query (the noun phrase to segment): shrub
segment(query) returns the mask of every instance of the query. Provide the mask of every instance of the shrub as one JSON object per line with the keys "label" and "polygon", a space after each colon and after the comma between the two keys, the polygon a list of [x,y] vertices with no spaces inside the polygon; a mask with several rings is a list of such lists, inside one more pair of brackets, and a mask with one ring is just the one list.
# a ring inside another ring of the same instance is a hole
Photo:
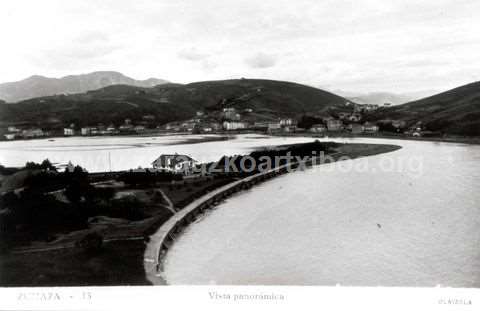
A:
{"label": "shrub", "polygon": [[89,195],[93,198],[91,199],[96,199],[100,200],[107,201],[111,200],[114,196],[115,195],[115,191],[113,188],[105,187],[100,187],[96,188],[92,188]]}
{"label": "shrub", "polygon": [[126,196],[120,199],[115,199],[110,201],[110,206],[107,207],[105,211],[105,216],[113,217],[118,218],[122,218],[134,221],[144,219],[145,215],[143,211],[144,204],[135,196],[131,195],[132,196]]}
{"label": "shrub", "polygon": [[21,170],[19,169],[21,168],[11,167],[6,167],[2,165],[0,165],[0,175],[2,175],[6,176],[11,175]]}
{"label": "shrub", "polygon": [[93,233],[89,233],[81,239],[75,243],[75,246],[83,249],[86,253],[91,253],[99,251],[102,247],[103,243],[103,236],[100,234],[96,232],[91,232]]}
{"label": "shrub", "polygon": [[56,167],[52,165],[52,163],[47,159],[46,159],[40,164],[33,162],[27,162],[25,166],[26,169],[39,169],[46,170],[57,171]]}
{"label": "shrub", "polygon": [[4,239],[0,239],[0,255],[3,255],[8,253],[11,247],[11,246],[8,240]]}
{"label": "shrub", "polygon": [[73,182],[67,186],[65,190],[65,195],[70,202],[72,203],[76,203],[80,202],[82,198],[89,199],[91,199],[93,191],[92,192],[93,187],[88,183],[77,182]]}
{"label": "shrub", "polygon": [[[158,182],[169,182],[167,181],[177,180],[178,176],[169,172],[156,172],[152,173],[152,172],[147,171],[145,172],[128,172],[124,173],[119,176],[119,180],[126,184],[134,186],[139,185],[149,185]],[[182,176],[179,177],[182,178]]]}

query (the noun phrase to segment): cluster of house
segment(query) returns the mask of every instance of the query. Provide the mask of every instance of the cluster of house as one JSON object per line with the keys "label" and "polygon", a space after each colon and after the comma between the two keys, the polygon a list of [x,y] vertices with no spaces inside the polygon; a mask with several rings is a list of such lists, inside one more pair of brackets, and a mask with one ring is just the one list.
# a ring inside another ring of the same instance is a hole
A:
{"label": "cluster of house", "polygon": [[[422,122],[420,121],[419,121],[407,128],[406,129],[403,133],[403,134],[415,137],[420,137],[424,136],[425,137],[429,137],[440,136],[441,134],[440,132],[430,131],[431,130],[426,130]],[[402,128],[405,128],[405,123],[402,124]]]}
{"label": "cluster of house", "polygon": [[[195,117],[186,121],[168,123],[162,126],[156,126],[158,130],[172,132],[209,133],[221,131],[256,130],[265,131],[271,133],[284,132],[284,133],[304,131],[305,129],[298,128],[296,119],[290,118],[282,118],[266,121],[255,121],[255,118],[247,117],[254,111],[250,108],[238,109],[234,107],[226,107],[212,115],[199,110]],[[338,112],[326,117],[316,117],[322,120],[317,124],[313,124],[309,130],[314,133],[349,131],[355,134],[364,133],[374,133],[379,131],[380,120],[377,124],[369,122],[362,122],[363,114],[379,109],[379,105],[369,104],[358,104],[346,101],[345,106],[349,106],[349,112]],[[63,128],[63,136],[69,136],[80,135],[85,136],[126,134],[139,134],[144,133],[155,124],[155,115],[144,115],[140,121],[133,124],[131,119],[125,119],[123,124],[117,127],[113,124],[82,127],[79,131],[73,123],[68,127]],[[21,129],[11,126],[5,135],[5,139],[33,138],[50,136],[50,133],[39,128]],[[401,133],[405,128],[405,121],[387,120]],[[416,126],[403,133],[414,136],[421,136],[421,128]],[[384,106],[389,106],[388,102]]]}
{"label": "cluster of house", "polygon": [[5,139],[9,140],[20,139],[29,139],[33,138],[46,137],[50,135],[51,134],[47,131],[42,130],[41,128],[37,128],[21,129],[14,126],[10,126],[7,128],[7,132],[8,133],[4,134]]}
{"label": "cluster of house", "polygon": [[[80,130],[80,135],[85,136],[105,135],[128,134],[139,134],[144,132],[148,129],[145,124],[138,124],[136,125],[132,123],[131,119],[125,119],[123,124],[117,127],[113,124],[106,126],[102,124],[98,124],[97,126],[82,127]],[[64,129],[64,136],[72,136],[78,134],[74,131],[72,127]]]}
{"label": "cluster of house", "polygon": [[360,104],[347,101],[345,104],[345,106],[350,107],[348,106],[353,107],[353,111],[356,113],[360,113],[371,112],[376,110],[382,107],[390,107],[391,105],[391,103],[384,103],[383,106],[381,106],[377,104]]}
{"label": "cluster of house", "polygon": [[355,134],[366,133],[374,133],[378,132],[379,128],[375,123],[368,122],[360,123],[352,123],[346,124],[340,119],[336,119],[332,117],[323,118],[323,123],[315,124],[309,130],[314,133],[323,133],[328,131],[331,132],[337,132],[346,130],[351,132]]}
{"label": "cluster of house", "polygon": [[[370,112],[379,109],[380,105],[370,104],[358,104],[347,101],[344,105],[349,106],[350,112],[340,112],[335,114],[335,117],[331,116],[322,118],[322,122],[313,126],[310,131],[317,133],[321,133],[327,131],[339,131],[348,130],[354,133],[361,133],[365,132],[370,133],[376,132],[380,129],[376,124],[368,122],[359,123],[362,121],[362,114]],[[233,108],[223,108],[223,114],[224,118],[223,127],[224,130],[233,130],[246,129],[265,130],[268,132],[291,132],[302,131],[297,126],[297,120],[290,118],[284,118],[273,121],[247,122],[241,120],[241,115]]]}
{"label": "cluster of house", "polygon": [[171,122],[165,125],[164,128],[166,131],[173,132],[191,132],[210,133],[216,131],[222,130],[222,125],[214,120],[197,118],[192,119],[181,122]]}
{"label": "cluster of house", "polygon": [[222,125],[223,129],[227,131],[236,130],[246,129],[257,130],[264,130],[268,132],[275,132],[279,131],[288,132],[294,132],[297,128],[297,120],[290,118],[282,118],[284,119],[279,119],[275,121],[260,121],[256,122],[240,121],[234,121],[228,120],[224,121]]}
{"label": "cluster of house", "polygon": [[[182,122],[171,122],[165,125],[164,129],[168,131],[179,132],[195,132],[206,133],[224,130],[235,130],[252,128],[249,122],[242,121],[242,116],[236,108],[230,107],[232,108],[224,108],[219,117],[208,116],[202,111],[196,111],[196,117]],[[243,110],[243,113],[251,113],[253,110],[248,108]],[[223,120],[223,122],[219,122],[218,120]]]}
{"label": "cluster of house", "polygon": [[[79,135],[86,136],[105,135],[128,134],[139,134],[144,133],[147,129],[155,120],[155,116],[146,114],[138,124],[133,124],[131,119],[125,119],[123,124],[116,126],[113,123],[107,126],[103,124],[99,124],[95,126],[86,126],[79,129],[73,123],[68,126],[63,128],[63,136],[72,136]],[[52,136],[53,133],[55,136],[62,135],[61,128],[50,132],[40,128],[18,128],[15,126],[9,126],[4,136],[6,140],[39,138]]]}
{"label": "cluster of house", "polygon": [[[360,123],[363,112],[378,109],[378,105],[360,105],[354,104],[353,112],[341,112],[336,115],[336,117],[331,116],[322,118],[322,123],[314,124],[310,129],[311,132],[318,133],[329,131],[339,131],[348,130],[354,133],[371,133],[378,132],[379,128],[376,124],[368,122]],[[224,120],[222,126],[224,130],[239,130],[243,129],[264,130],[268,132],[294,132],[303,130],[298,128],[296,119],[290,118],[283,118],[273,121],[268,121],[250,122],[241,120],[241,115],[233,108],[224,108],[223,112]]]}
{"label": "cluster of house", "polygon": [[[379,126],[372,122],[362,122],[363,114],[374,111],[380,108],[380,105],[374,104],[358,104],[347,101],[344,106],[351,106],[351,112],[341,112],[335,113],[335,117],[331,116],[321,118],[323,123],[315,124],[310,128],[310,131],[316,133],[345,131],[345,130],[355,134],[366,133],[375,133],[379,131]],[[385,103],[382,107],[389,107],[390,103]]]}
{"label": "cluster of house", "polygon": [[223,108],[222,117],[223,121],[222,126],[223,130],[230,131],[240,130],[244,129],[259,130],[265,130],[269,132],[280,131],[290,132],[296,130],[297,120],[290,118],[283,118],[275,120],[265,121],[256,121],[254,122],[246,120],[242,120],[242,116],[243,114],[247,115],[253,112],[252,108],[247,108],[240,112],[233,107]]}
{"label": "cluster of house", "polygon": [[[196,117],[182,122],[172,122],[165,125],[165,130],[176,132],[196,132],[205,133],[218,131],[259,130],[271,133],[283,132],[287,133],[301,131],[298,127],[297,119],[291,118],[279,118],[275,120],[263,121],[249,121],[241,115],[251,113],[253,109],[246,109],[239,111],[233,107],[223,108],[220,116],[222,123],[217,122],[216,119],[205,116],[202,111],[197,113]],[[330,116],[323,118],[321,124],[315,124],[311,129],[312,132],[319,133],[326,131],[335,131],[350,130],[355,133],[370,132],[374,132],[378,131],[378,126],[369,122],[360,124],[362,117],[361,112],[345,113],[338,113],[336,118]],[[350,123],[347,127],[344,123]]]}

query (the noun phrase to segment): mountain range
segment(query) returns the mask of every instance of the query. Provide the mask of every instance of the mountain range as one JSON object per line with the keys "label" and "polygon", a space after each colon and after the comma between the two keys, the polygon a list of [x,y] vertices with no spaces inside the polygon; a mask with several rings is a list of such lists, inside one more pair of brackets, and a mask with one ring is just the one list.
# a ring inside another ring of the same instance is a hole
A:
{"label": "mountain range", "polygon": [[36,124],[46,128],[74,123],[78,126],[93,125],[100,123],[107,123],[121,124],[127,117],[134,122],[141,121],[143,115],[154,115],[157,124],[188,119],[194,116],[198,110],[211,110],[218,111],[227,106],[234,106],[240,110],[249,109],[255,110],[251,113],[252,119],[266,120],[281,116],[296,116],[306,113],[325,113],[330,107],[344,107],[346,99],[337,95],[315,88],[295,83],[280,81],[249,79],[211,81],[182,84],[166,83],[149,88],[126,85],[114,85],[84,93],[68,95],[64,94],[30,99],[13,104],[0,104],[0,125],[13,124]]}
{"label": "mountain range", "polygon": [[[109,86],[77,94],[64,94],[32,98],[13,104],[0,103],[0,127],[11,125],[39,126],[43,128],[58,128],[74,122],[76,126],[95,125],[99,123],[120,125],[127,117],[135,123],[142,120],[145,115],[153,116],[156,124],[163,124],[168,122],[184,120],[194,117],[197,111],[219,111],[223,108],[233,106],[240,110],[251,109],[250,121],[272,120],[281,117],[299,117],[305,114],[316,115],[327,115],[334,111],[346,110],[347,98],[316,88],[291,82],[255,79],[236,79],[232,80],[209,81],[183,84],[166,83],[158,84],[158,80],[152,81],[153,87],[144,87],[122,84]],[[375,121],[388,119],[393,120],[405,120],[408,126],[420,121],[427,130],[448,134],[475,136],[480,136],[480,82],[475,82],[435,95],[388,108],[382,108],[365,116],[366,120]]]}
{"label": "mountain range", "polygon": [[382,92],[370,92],[366,93],[354,92],[349,92],[340,90],[336,90],[332,92],[339,95],[340,95],[356,103],[361,104],[372,104],[381,106],[386,103],[389,103],[394,106],[406,103],[436,94],[439,91],[430,90],[411,92],[402,93]]}
{"label": "mountain range", "polygon": [[169,81],[153,78],[142,80],[136,80],[114,71],[98,71],[92,73],[77,75],[71,75],[60,78],[51,78],[35,75],[20,81],[4,83],[0,84],[0,99],[7,102],[12,103],[32,98],[60,94],[68,94],[81,93],[113,85],[122,84],[143,87],[152,87],[156,85],[167,83]]}
{"label": "mountain range", "polygon": [[361,94],[354,97],[347,97],[352,101],[361,104],[373,104],[381,106],[386,103],[389,103],[394,106],[402,104],[425,97],[435,93],[426,92],[412,93],[400,94],[384,92],[370,92],[372,93]]}

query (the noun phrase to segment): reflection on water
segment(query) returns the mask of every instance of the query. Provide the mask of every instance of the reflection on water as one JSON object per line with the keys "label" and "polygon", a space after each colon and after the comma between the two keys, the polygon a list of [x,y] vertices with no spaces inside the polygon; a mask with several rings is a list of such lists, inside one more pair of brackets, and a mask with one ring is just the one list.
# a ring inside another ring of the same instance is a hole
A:
{"label": "reflection on water", "polygon": [[[274,284],[309,285],[410,286],[433,286],[480,287],[480,195],[477,188],[480,183],[480,146],[440,143],[396,141],[403,149],[395,152],[351,161],[365,170],[345,170],[332,164],[281,176],[230,198],[201,221],[188,227],[168,253],[165,264],[165,277],[170,284]],[[421,171],[413,174],[407,166],[399,167],[407,159],[420,156],[422,160]],[[392,143],[388,140],[355,139],[342,141]],[[384,162],[395,163],[393,169],[385,170]]]}

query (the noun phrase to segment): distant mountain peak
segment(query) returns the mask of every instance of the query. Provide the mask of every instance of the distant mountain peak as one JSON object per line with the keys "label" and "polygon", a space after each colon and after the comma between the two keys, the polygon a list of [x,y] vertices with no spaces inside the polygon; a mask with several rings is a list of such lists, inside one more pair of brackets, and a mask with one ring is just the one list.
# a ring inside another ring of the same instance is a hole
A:
{"label": "distant mountain peak", "polygon": [[382,91],[361,93],[351,92],[336,90],[335,93],[345,97],[354,102],[361,104],[371,104],[382,105],[385,103],[389,103],[393,105],[398,105],[406,103],[411,101],[420,99],[438,93],[438,91],[432,90],[417,91],[415,92],[398,93],[386,92]]}
{"label": "distant mountain peak", "polygon": [[136,80],[116,71],[97,71],[89,73],[76,75],[69,75],[59,78],[52,78],[39,75],[33,75],[25,79],[19,81],[0,84],[0,99],[10,102],[16,102],[27,99],[38,97],[49,96],[57,94],[68,94],[81,93],[102,88],[107,86],[121,84],[143,87],[152,87],[156,85],[168,83],[168,81],[155,78],[151,78],[144,80]]}
{"label": "distant mountain peak", "polygon": [[44,76],[38,75],[33,75],[31,76],[30,76],[27,78],[21,81],[30,80],[45,79],[50,79]]}

